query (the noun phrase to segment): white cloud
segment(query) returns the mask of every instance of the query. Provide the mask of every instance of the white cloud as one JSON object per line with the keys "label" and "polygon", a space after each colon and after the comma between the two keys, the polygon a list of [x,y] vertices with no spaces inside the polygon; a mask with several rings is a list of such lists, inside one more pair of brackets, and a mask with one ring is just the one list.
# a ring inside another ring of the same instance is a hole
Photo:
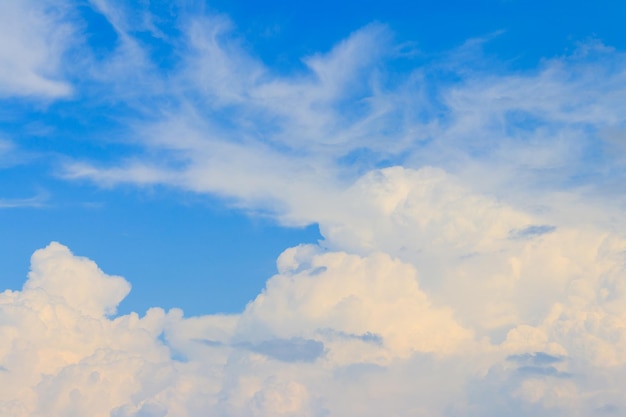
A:
{"label": "white cloud", "polygon": [[[131,121],[127,140],[143,150],[107,164],[79,159],[66,165],[64,177],[89,180],[108,186],[126,182],[139,185],[164,184],[197,192],[218,194],[242,208],[268,210],[285,224],[306,224],[320,221],[317,213],[362,174],[378,166],[402,165],[409,168],[433,166],[458,175],[467,186],[527,210],[538,209],[558,210],[568,205],[554,202],[557,191],[560,199],[583,200],[596,193],[607,195],[605,182],[620,175],[621,152],[606,152],[622,127],[625,79],[622,70],[625,54],[597,43],[582,44],[574,54],[545,60],[538,69],[514,72],[473,70],[467,64],[481,59],[479,53],[463,49],[450,54],[449,62],[433,60],[400,74],[393,72],[395,60],[404,59],[388,28],[381,25],[365,26],[328,51],[303,58],[304,68],[289,74],[277,74],[245,50],[225,16],[193,17],[185,16],[185,43],[178,45],[181,55],[179,66],[160,77],[137,42],[133,44],[142,65],[131,59],[119,60],[143,71],[150,82],[142,87],[143,99],[135,95],[128,103],[141,109],[150,108],[154,119]],[[113,77],[108,81],[114,90],[134,90],[126,77]]]}
{"label": "white cloud", "polygon": [[52,243],[45,251],[39,251],[34,254],[32,260],[32,268],[27,282],[24,287],[24,291],[31,293],[43,292],[52,299],[57,298],[64,304],[77,310],[80,314],[92,317],[98,317],[104,314],[113,314],[117,305],[130,292],[130,285],[120,277],[108,277],[103,274],[92,261],[75,258],[68,249],[56,243]]}
{"label": "white cloud", "polygon": [[373,254],[365,258],[340,252],[316,254],[315,248],[306,246],[287,250],[278,261],[280,275],[268,280],[266,291],[248,305],[239,324],[239,330],[247,338],[293,337],[312,338],[330,344],[330,360],[342,364],[386,361],[399,357],[407,357],[416,352],[433,353],[444,355],[460,350],[463,342],[471,338],[471,333],[456,323],[451,310],[431,305],[427,295],[420,290],[416,271],[412,266],[392,259],[386,254]]}
{"label": "white cloud", "polygon": [[[131,375],[139,370],[143,361],[167,356],[167,351],[150,341],[158,335],[154,333],[163,319],[163,311],[153,310],[140,320],[134,315],[126,316],[113,321],[106,318],[105,314],[113,312],[117,304],[128,292],[130,287],[123,278],[106,276],[94,263],[86,259],[75,257],[63,246],[55,243],[33,254],[31,274],[22,291],[5,291],[0,297],[2,323],[0,356],[4,371],[0,373],[3,389],[0,395],[0,409],[3,415],[30,416],[62,415],[67,416],[88,413],[92,415],[108,415],[110,408],[126,398],[138,383]],[[107,387],[100,393],[100,387]]]}
{"label": "white cloud", "polygon": [[66,8],[63,2],[8,0],[3,3],[3,11],[0,15],[0,97],[39,97],[49,99],[66,97],[72,93],[72,87],[65,81],[61,63],[63,54],[69,45],[73,29],[63,15]]}
{"label": "white cloud", "polygon": [[[394,121],[385,120],[393,109],[390,104],[392,98],[376,92],[376,74],[377,58],[384,55],[386,44],[371,46],[390,36],[384,27],[373,25],[356,32],[326,54],[319,54],[304,60],[310,71],[294,77],[278,77],[242,50],[229,32],[227,22],[220,18],[194,19],[189,25],[190,52],[182,62],[183,70],[175,77],[169,77],[170,102],[177,104],[158,110],[161,117],[154,123],[136,123],[133,127],[133,141],[156,155],[158,160],[142,157],[130,158],[114,167],[102,167],[82,161],[68,164],[64,175],[69,178],[87,178],[108,185],[124,182],[144,184],[165,183],[201,192],[212,192],[231,198],[250,208],[259,207],[281,212],[294,218],[292,222],[308,223],[312,219],[304,219],[290,207],[294,203],[283,198],[287,193],[299,199],[315,200],[297,189],[317,189],[322,193],[335,187],[336,178],[342,171],[335,163],[334,158],[349,154],[356,147],[398,151],[401,145],[380,142],[375,132],[385,129]],[[348,101],[363,98],[357,114],[350,114]],[[336,109],[346,107],[344,115]],[[334,71],[338,67],[342,68],[341,74]]]}
{"label": "white cloud", "polygon": [[[327,52],[304,57],[300,73],[278,75],[244,50],[226,17],[188,17],[179,66],[162,76],[132,32],[134,22],[107,1],[93,2],[121,38],[114,53],[88,75],[109,90],[110,97],[153,115],[154,119],[130,121],[128,134],[141,151],[109,164],[78,159],[66,166],[65,176],[111,186],[122,183],[142,185],[159,184],[225,197],[246,210],[267,209],[284,224],[319,224],[324,240],[318,245],[287,249],[278,260],[278,272],[241,314],[184,318],[180,310],[151,309],[141,319],[135,314],[112,318],[115,308],[131,287],[123,278],[107,276],[92,262],[74,255],[57,243],[33,254],[30,276],[23,289],[0,294],[0,383],[0,415],[27,417],[90,415],[123,417],[168,416],[465,416],[597,416],[626,409],[621,381],[626,374],[625,239],[622,210],[603,195],[601,181],[579,179],[584,174],[605,180],[622,159],[603,153],[602,145],[618,141],[624,118],[624,54],[597,44],[583,45],[574,55],[547,60],[537,70],[512,73],[458,70],[469,51],[453,52],[452,63],[431,62],[398,78],[389,75],[388,61],[398,57],[388,29],[379,25],[365,26]],[[11,32],[21,44],[35,45],[33,57],[19,61],[44,84],[20,81],[29,88],[9,93],[63,96],[62,83],[37,72],[42,55],[62,51],[62,47],[38,46],[42,36]],[[455,83],[437,79],[438,70],[455,74]],[[13,13],[24,13],[24,6],[11,2]],[[158,34],[148,18],[140,26]],[[145,77],[140,88],[130,88],[136,79]]]}
{"label": "white cloud", "polygon": [[[96,416],[195,416],[216,414],[225,416],[274,415],[280,416],[375,415],[385,406],[397,411],[415,409],[415,399],[426,400],[426,396],[410,393],[410,388],[434,380],[425,374],[408,373],[403,364],[414,370],[434,366],[433,359],[461,353],[444,351],[413,360],[412,355],[444,347],[453,347],[470,335],[455,325],[447,309],[430,306],[426,296],[418,290],[413,268],[381,254],[366,258],[339,253],[319,253],[309,246],[290,249],[280,259],[282,273],[268,281],[268,289],[240,316],[205,316],[184,319],[177,309],[166,314],[160,309],[150,309],[142,319],[135,314],[113,318],[104,315],[130,288],[122,278],[106,276],[91,261],[72,255],[65,247],[55,243],[33,254],[31,274],[22,291],[6,291],[0,295],[1,339],[0,348],[0,378],[5,389],[0,393],[0,412],[18,417],[91,415]],[[301,336],[310,337],[324,344],[324,351],[308,361],[277,355],[275,351]],[[453,388],[430,388],[430,392],[440,391],[434,403],[444,408],[443,392],[459,391],[461,384],[453,384]],[[305,324],[304,329],[291,325],[275,311],[291,312]],[[284,309],[289,294],[302,293],[309,301]],[[371,400],[354,401],[360,388],[372,392]],[[382,314],[369,328],[362,314]],[[389,387],[381,392],[372,378],[385,380]],[[325,302],[329,285],[341,290]],[[406,299],[405,309],[395,309],[398,295]],[[340,283],[352,271],[356,273],[345,286]],[[381,293],[386,281],[398,283]],[[348,380],[352,389],[340,395]],[[433,339],[425,334],[432,330],[439,336]],[[319,264],[325,264],[327,271],[319,272]],[[371,275],[368,268],[378,265]],[[358,307],[359,302],[372,312]],[[392,402],[401,397],[401,405]]]}
{"label": "white cloud", "polygon": [[248,415],[307,416],[377,416],[384,412],[397,415],[469,416],[480,415],[603,415],[604,410],[623,410],[626,404],[614,384],[626,371],[626,328],[624,270],[625,237],[602,229],[583,225],[573,228],[526,213],[468,189],[457,178],[438,169],[413,170],[394,168],[366,174],[342,195],[337,207],[328,207],[323,247],[308,245],[287,249],[277,261],[278,274],[268,280],[266,289],[239,314],[184,318],[179,310],[152,309],[141,319],[135,314],[113,318],[108,316],[130,288],[122,278],[106,276],[93,262],[76,256],[57,243],[33,254],[31,272],[22,291],[7,291],[1,295],[0,379],[11,388],[0,395],[0,410],[18,416],[76,415],[153,416]]}

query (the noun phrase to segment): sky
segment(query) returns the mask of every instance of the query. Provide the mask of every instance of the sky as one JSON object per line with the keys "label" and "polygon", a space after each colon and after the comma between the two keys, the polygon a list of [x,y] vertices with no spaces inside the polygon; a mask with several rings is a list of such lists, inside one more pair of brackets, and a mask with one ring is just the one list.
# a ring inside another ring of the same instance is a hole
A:
{"label": "sky", "polygon": [[0,7],[0,381],[0,417],[249,417],[359,417],[620,416],[626,409],[626,281],[626,37],[623,30],[626,6],[622,1],[383,1],[337,2],[229,1],[5,0]]}

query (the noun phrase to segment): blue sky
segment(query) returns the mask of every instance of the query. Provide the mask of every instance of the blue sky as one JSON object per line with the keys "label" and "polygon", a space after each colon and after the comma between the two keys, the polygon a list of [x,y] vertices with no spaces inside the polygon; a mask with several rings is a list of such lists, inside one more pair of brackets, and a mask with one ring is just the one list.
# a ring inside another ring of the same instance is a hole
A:
{"label": "blue sky", "polygon": [[[610,382],[626,376],[624,169],[626,144],[626,4],[618,1],[443,1],[281,2],[218,1],[10,0],[0,7],[0,82],[0,281],[0,341],[0,378],[17,389],[0,395],[0,414],[33,417],[81,414],[126,417],[200,416],[334,416],[395,415],[476,416],[598,416],[626,410],[624,391]],[[128,380],[127,375],[141,375],[139,386],[121,384],[106,401],[96,401],[106,384]],[[58,397],[45,393],[47,384],[57,384]],[[373,401],[360,409],[363,392]],[[38,366],[19,371],[36,357]],[[353,390],[337,396],[347,381]],[[203,389],[185,389],[189,381]]]}

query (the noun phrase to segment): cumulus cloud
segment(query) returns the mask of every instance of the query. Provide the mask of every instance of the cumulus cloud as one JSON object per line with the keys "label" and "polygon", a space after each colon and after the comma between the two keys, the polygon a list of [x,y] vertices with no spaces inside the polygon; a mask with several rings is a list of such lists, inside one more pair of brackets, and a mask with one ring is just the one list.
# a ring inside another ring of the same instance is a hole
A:
{"label": "cumulus cloud", "polygon": [[[557,226],[545,233],[543,220],[463,188],[454,177],[433,169],[418,171],[396,168],[367,174],[350,189],[349,200],[363,203],[352,219],[342,219],[341,235],[328,231],[325,246],[305,245],[287,249],[277,261],[278,274],[268,280],[266,287],[240,314],[184,317],[180,310],[150,309],[142,318],[136,314],[114,317],[115,307],[131,288],[123,278],[107,276],[91,261],[74,255],[57,242],[33,254],[29,278],[21,291],[5,291],[0,297],[3,336],[0,351],[0,377],[8,388],[1,394],[0,409],[7,415],[25,416],[72,415],[132,416],[267,415],[290,416],[376,416],[382,413],[468,416],[487,415],[600,415],[626,406],[617,384],[626,369],[626,318],[624,307],[624,237],[598,228]],[[521,239],[510,233],[535,227],[543,233],[528,233]],[[367,229],[369,240],[361,235]]]}
{"label": "cumulus cloud", "polygon": [[[107,276],[91,261],[73,256],[68,249],[56,243],[33,254],[31,274],[22,291],[6,291],[0,296],[2,344],[0,356],[5,371],[1,375],[3,388],[0,401],[1,415],[29,416],[94,414],[105,415],[138,383],[136,378],[124,372],[138,372],[144,359],[157,357],[168,353],[149,343],[163,316],[163,312],[153,311],[140,320],[134,315],[111,321],[107,317],[131,288],[123,278]],[[143,335],[130,336],[134,327]]]}
{"label": "cumulus cloud", "polygon": [[[420,290],[415,269],[409,265],[394,260],[383,254],[373,254],[365,258],[339,252],[315,254],[315,247],[300,247],[285,251],[278,261],[280,275],[268,280],[266,291],[247,306],[239,326],[247,337],[290,336],[311,337],[317,333],[324,340],[326,336],[330,336],[328,344],[339,346],[328,353],[338,361],[350,363],[354,361],[375,363],[397,357],[405,357],[414,352],[422,352],[446,354],[458,350],[463,341],[471,337],[471,333],[456,323],[450,310],[432,306],[426,295]],[[333,336],[337,334],[363,335],[368,333],[377,335],[382,343],[373,343],[364,337],[348,339]],[[304,266],[304,271],[297,271]]]}

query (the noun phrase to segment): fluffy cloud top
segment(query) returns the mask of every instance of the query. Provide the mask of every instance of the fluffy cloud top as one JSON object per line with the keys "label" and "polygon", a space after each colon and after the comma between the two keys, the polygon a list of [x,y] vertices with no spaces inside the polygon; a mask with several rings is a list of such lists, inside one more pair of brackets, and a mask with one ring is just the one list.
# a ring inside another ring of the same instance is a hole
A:
{"label": "fluffy cloud top", "polygon": [[65,304],[75,309],[84,315],[94,317],[113,314],[118,304],[130,292],[130,286],[122,277],[108,277],[98,269],[95,263],[86,259],[75,258],[67,248],[57,243],[52,243],[46,249],[35,252],[32,259],[32,268],[27,282],[24,287],[24,291],[32,293],[44,293],[53,299],[58,299],[60,303]]}

